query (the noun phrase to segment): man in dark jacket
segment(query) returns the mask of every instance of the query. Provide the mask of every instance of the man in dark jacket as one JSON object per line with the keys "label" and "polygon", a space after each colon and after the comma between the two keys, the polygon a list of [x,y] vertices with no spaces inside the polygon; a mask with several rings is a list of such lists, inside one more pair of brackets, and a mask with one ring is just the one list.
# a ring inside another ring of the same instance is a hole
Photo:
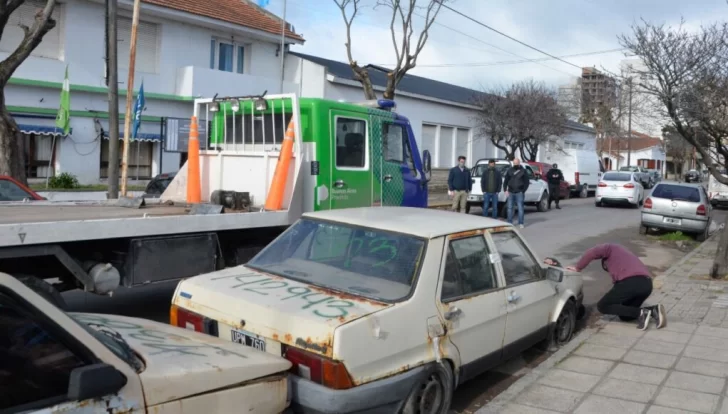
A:
{"label": "man in dark jacket", "polygon": [[463,213],[466,213],[467,198],[472,189],[472,180],[470,170],[465,166],[466,158],[465,156],[458,156],[458,165],[452,168],[449,173],[448,182],[449,195],[452,197],[452,211],[459,211]]}
{"label": "man in dark jacket", "polygon": [[560,197],[560,185],[564,178],[562,172],[558,168],[557,164],[554,163],[551,169],[546,173],[546,177],[548,185],[549,195],[549,210],[551,207],[552,201],[556,201],[555,202],[556,209],[560,209],[559,203]]}
{"label": "man in dark jacket", "polygon": [[509,168],[505,175],[503,186],[506,192],[507,200],[507,219],[509,223],[513,223],[513,215],[514,203],[516,203],[518,208],[518,224],[520,228],[524,228],[524,196],[526,191],[530,184],[530,180],[526,171],[520,164],[520,159],[514,158],[512,167]]}
{"label": "man in dark jacket", "polygon": [[492,206],[492,217],[497,219],[498,203],[498,194],[501,190],[502,186],[502,177],[499,170],[495,168],[496,165],[495,160],[491,159],[481,178],[480,184],[484,199],[483,206],[483,217],[487,216],[489,206]]}

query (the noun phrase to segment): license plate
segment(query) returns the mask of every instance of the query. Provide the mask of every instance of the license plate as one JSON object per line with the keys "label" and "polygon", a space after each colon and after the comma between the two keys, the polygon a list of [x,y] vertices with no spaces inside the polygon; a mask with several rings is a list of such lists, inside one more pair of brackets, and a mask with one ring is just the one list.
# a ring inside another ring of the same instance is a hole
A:
{"label": "license plate", "polygon": [[681,219],[678,219],[666,217],[664,219],[663,217],[663,222],[669,224],[673,224],[680,225],[681,223]]}
{"label": "license plate", "polygon": [[265,352],[266,348],[265,340],[258,337],[254,334],[248,332],[232,329],[231,332],[231,338],[232,342],[242,344]]}
{"label": "license plate", "polygon": [[612,185],[611,188],[613,189],[617,189],[617,186],[616,185]]}

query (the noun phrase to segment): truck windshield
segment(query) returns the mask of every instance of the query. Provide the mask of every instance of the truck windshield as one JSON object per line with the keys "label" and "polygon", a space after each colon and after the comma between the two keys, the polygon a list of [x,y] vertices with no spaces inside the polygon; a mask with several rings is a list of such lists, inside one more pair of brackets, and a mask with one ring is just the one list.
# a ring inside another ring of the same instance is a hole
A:
{"label": "truck windshield", "polygon": [[386,302],[393,302],[407,297],[415,283],[426,246],[425,240],[408,235],[386,232],[381,230],[309,219],[301,219],[287,230],[251,260],[246,266],[283,277],[318,286]]}
{"label": "truck windshield", "polygon": [[[487,164],[479,164],[472,168],[471,175],[473,177],[481,177],[488,166]],[[502,163],[496,163],[496,168],[500,171],[502,175],[505,174],[505,170],[510,166],[510,164]]]}

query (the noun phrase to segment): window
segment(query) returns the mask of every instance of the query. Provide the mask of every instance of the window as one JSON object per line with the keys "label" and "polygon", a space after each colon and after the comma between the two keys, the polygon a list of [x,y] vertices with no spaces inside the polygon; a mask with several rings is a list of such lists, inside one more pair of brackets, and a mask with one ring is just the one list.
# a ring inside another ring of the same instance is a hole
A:
{"label": "window", "polygon": [[[3,32],[0,42],[0,51],[8,53],[14,52],[24,37],[24,33],[21,25],[32,27],[35,20],[36,11],[45,7],[45,1],[35,0],[27,0],[11,14]],[[41,42],[31,53],[32,56],[54,59],[60,59],[61,55],[61,40],[62,26],[61,11],[63,6],[57,2],[51,17],[56,21],[56,26],[44,36]]]}
{"label": "window", "polygon": [[504,232],[492,233],[492,238],[501,257],[501,261],[507,285],[512,285],[541,279],[541,273],[542,269],[535,260],[516,233],[509,231]]}
{"label": "window", "polygon": [[0,179],[0,201],[22,201],[27,198],[32,200],[34,196],[32,196],[13,182],[6,179]]}
{"label": "window", "polygon": [[602,180],[605,181],[615,181],[626,182],[631,180],[632,176],[632,174],[626,173],[612,172],[608,172],[603,175]]}
{"label": "window", "polygon": [[[442,168],[454,166],[457,161],[453,158],[454,142],[453,135],[454,131],[454,127],[449,127],[441,126],[440,129],[439,152],[439,164],[438,166]],[[465,154],[456,154],[455,157],[462,155],[467,155]]]}
{"label": "window", "polygon": [[[25,147],[25,163],[27,176],[30,178],[45,178],[54,176],[53,169],[53,164],[55,160],[55,155],[53,149],[53,145],[54,137],[45,135],[35,134],[21,134]],[[55,138],[60,141],[60,136]]]}
{"label": "window", "polygon": [[447,255],[441,298],[444,301],[489,290],[497,287],[493,268],[489,261],[487,248],[483,235],[454,240],[450,242]]}
{"label": "window", "polygon": [[696,203],[701,201],[701,197],[698,188],[680,185],[666,184],[660,184],[654,188],[651,194],[652,197],[680,201],[696,202]]}
{"label": "window", "polygon": [[528,177],[530,179],[534,179],[534,173],[531,167],[529,166],[524,166]]}
{"label": "window", "polygon": [[385,123],[383,123],[382,134],[383,152],[385,161],[389,161],[403,163],[404,159],[404,153],[403,126]]}
{"label": "window", "polygon": [[[139,72],[154,73],[158,73],[158,31],[159,25],[152,23],[140,21],[137,28],[137,41],[135,70]],[[132,19],[125,17],[119,17],[117,22],[119,46],[119,54],[128,56],[131,38],[131,33]],[[119,58],[119,67],[123,69],[128,69],[128,59]]]}
{"label": "window", "polygon": [[67,393],[71,371],[86,364],[57,338],[39,324],[35,317],[26,310],[17,302],[5,294],[0,293],[0,390],[0,411],[8,410],[12,412],[26,410],[22,406],[51,399],[63,401]]}
{"label": "window", "polygon": [[213,39],[211,41],[210,68],[229,72],[244,73],[245,53],[245,47],[228,41]]}
{"label": "window", "polygon": [[336,145],[336,167],[342,169],[360,169],[367,168],[367,142],[366,138],[367,130],[367,124],[365,120],[336,117]]}
{"label": "window", "polygon": [[[127,171],[130,179],[152,179],[152,164],[153,142],[136,140],[130,142],[128,153]],[[109,160],[108,155],[109,147],[109,143],[108,139],[103,139],[101,143],[100,170],[100,178],[108,178],[108,170]],[[121,160],[123,156],[123,141],[119,141],[119,165],[121,165]],[[121,174],[121,167],[118,172]]]}

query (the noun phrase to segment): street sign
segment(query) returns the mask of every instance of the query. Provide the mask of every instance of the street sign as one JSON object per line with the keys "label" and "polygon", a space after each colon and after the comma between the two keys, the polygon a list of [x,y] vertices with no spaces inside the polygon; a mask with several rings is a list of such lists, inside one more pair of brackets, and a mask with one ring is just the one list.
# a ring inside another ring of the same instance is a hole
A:
{"label": "street sign", "polygon": [[[191,119],[187,118],[165,118],[165,152],[188,152],[188,144]],[[207,126],[205,122],[198,122],[198,131],[199,135],[200,149],[205,149],[208,141]]]}

